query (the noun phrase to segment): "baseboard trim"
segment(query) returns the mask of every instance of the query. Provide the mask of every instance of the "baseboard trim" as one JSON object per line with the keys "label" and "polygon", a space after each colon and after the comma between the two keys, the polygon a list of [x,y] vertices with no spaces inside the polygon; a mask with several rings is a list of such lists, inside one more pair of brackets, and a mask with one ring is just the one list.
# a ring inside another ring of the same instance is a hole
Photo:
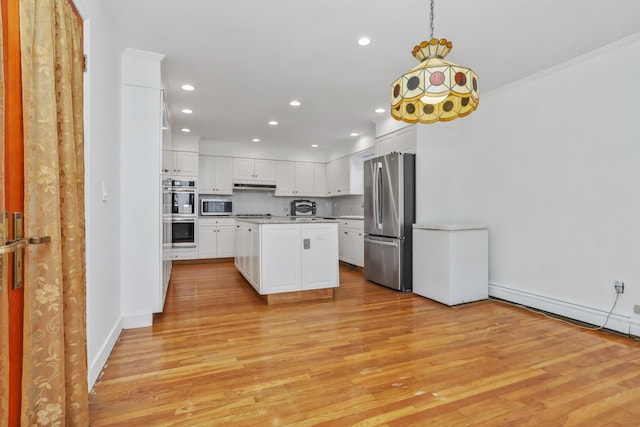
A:
{"label": "baseboard trim", "polygon": [[122,326],[122,321],[120,318],[116,323],[112,329],[106,341],[104,342],[97,355],[90,363],[88,375],[88,387],[90,391],[99,377],[120,335],[123,329]]}
{"label": "baseboard trim", "polygon": [[135,328],[152,326],[153,322],[153,313],[136,315],[126,316],[122,316],[122,329],[131,329]]}
{"label": "baseboard trim", "polygon": [[[555,299],[510,288],[500,285],[489,283],[489,294],[490,296],[537,309],[564,317],[576,320],[590,324],[600,326],[605,322],[608,312]],[[604,328],[625,334],[631,333],[632,335],[639,336],[640,330],[640,324],[632,324],[630,317],[619,315],[612,313]]]}

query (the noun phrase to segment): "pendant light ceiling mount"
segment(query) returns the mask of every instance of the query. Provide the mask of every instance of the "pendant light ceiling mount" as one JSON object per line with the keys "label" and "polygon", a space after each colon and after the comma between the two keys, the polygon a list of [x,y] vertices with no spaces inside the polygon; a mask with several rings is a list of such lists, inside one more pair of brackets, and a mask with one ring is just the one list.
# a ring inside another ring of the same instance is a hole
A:
{"label": "pendant light ceiling mount", "polygon": [[445,39],[437,39],[433,37],[434,25],[434,0],[431,0],[431,18],[430,22],[431,36],[430,41],[424,41],[414,47],[412,54],[421,63],[400,77],[391,86],[391,114],[394,119],[411,123],[434,123],[438,121],[448,121],[465,116],[476,110],[479,102],[477,75],[469,68],[452,63],[444,59],[453,47],[452,42]]}

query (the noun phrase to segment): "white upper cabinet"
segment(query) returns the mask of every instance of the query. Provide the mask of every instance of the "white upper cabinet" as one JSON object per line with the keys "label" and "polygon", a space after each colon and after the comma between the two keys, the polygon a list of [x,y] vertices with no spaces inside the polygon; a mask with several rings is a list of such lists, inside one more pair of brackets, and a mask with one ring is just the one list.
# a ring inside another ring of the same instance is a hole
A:
{"label": "white upper cabinet", "polygon": [[377,138],[375,148],[376,156],[382,156],[394,152],[407,153],[411,153],[415,154],[417,146],[416,126],[408,126]]}
{"label": "white upper cabinet", "polygon": [[315,163],[313,172],[314,176],[314,197],[327,197],[326,174],[326,168],[325,164]]}
{"label": "white upper cabinet", "polygon": [[199,158],[199,176],[198,189],[200,194],[214,194],[229,195],[233,193],[232,174],[232,158],[227,157],[206,156],[202,155]]}
{"label": "white upper cabinet", "polygon": [[313,163],[305,163],[297,162],[295,165],[296,177],[295,175],[296,183],[295,187],[296,191],[296,195],[314,196],[314,167]]}
{"label": "white upper cabinet", "polygon": [[260,183],[271,184],[275,183],[275,161],[271,160],[267,160],[243,158],[233,158],[233,163],[232,172],[233,182],[240,183]]}
{"label": "white upper cabinet", "polygon": [[327,192],[329,196],[350,195],[359,195],[363,194],[363,158],[355,155],[354,156],[344,157],[327,163],[326,168],[326,174]]}
{"label": "white upper cabinet", "polygon": [[275,196],[305,196],[310,197],[315,195],[314,184],[314,164],[301,162],[276,161],[276,187]]}
{"label": "white upper cabinet", "polygon": [[198,152],[192,152],[168,150],[163,150],[162,155],[162,170],[164,175],[169,176],[181,176],[198,177]]}

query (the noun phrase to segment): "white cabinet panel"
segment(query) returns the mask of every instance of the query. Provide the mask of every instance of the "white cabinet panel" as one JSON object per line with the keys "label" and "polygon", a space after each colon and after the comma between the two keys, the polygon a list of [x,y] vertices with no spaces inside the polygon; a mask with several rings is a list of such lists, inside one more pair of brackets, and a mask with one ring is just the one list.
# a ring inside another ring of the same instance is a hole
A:
{"label": "white cabinet panel", "polygon": [[205,156],[201,155],[199,158],[199,172],[198,189],[200,194],[232,194],[233,189],[232,180],[232,159],[228,157]]}
{"label": "white cabinet panel", "polygon": [[[339,285],[338,262],[337,223],[287,224],[259,224],[238,221],[235,230],[235,263],[237,268],[261,295],[334,287]],[[308,240],[305,250],[305,239]]]}
{"label": "white cabinet panel", "polygon": [[276,164],[276,185],[275,196],[295,196],[296,186],[296,167],[295,162],[283,161],[278,161]]}
{"label": "white cabinet panel", "polygon": [[232,176],[234,181],[253,181],[255,178],[255,172],[254,168],[255,164],[254,159],[242,158],[233,158],[232,167]]}
{"label": "white cabinet panel", "polygon": [[198,258],[202,259],[211,258],[222,258],[234,256],[234,246],[235,220],[230,218],[223,218],[219,219],[211,218],[200,218],[198,229]]}
{"label": "white cabinet panel", "polygon": [[232,174],[234,182],[243,183],[262,183],[271,184],[275,183],[275,161],[271,160],[267,160],[243,158],[233,158],[233,169]]}
{"label": "white cabinet panel", "polygon": [[416,153],[417,147],[417,143],[416,126],[412,125],[395,131],[386,135],[377,138],[375,148],[376,156],[380,156],[388,154],[392,152],[411,153]]}
{"label": "white cabinet panel", "polygon": [[358,195],[363,194],[363,165],[364,161],[362,157],[355,155],[353,156],[340,158],[326,164],[326,172],[327,192],[329,196],[350,195]]}
{"label": "white cabinet panel", "polygon": [[261,225],[261,232],[262,244],[260,256],[262,261],[262,288],[270,293],[276,293],[300,290],[301,276],[300,254],[301,248],[301,227],[297,224],[278,224],[276,225]]}
{"label": "white cabinet panel", "polygon": [[194,177],[198,176],[198,153],[169,150],[164,150],[162,153],[162,167],[164,175],[173,176],[185,176]]}
{"label": "white cabinet panel", "polygon": [[364,265],[364,220],[340,220],[339,233],[339,257],[341,261],[358,266],[363,267]]}
{"label": "white cabinet panel", "polygon": [[313,196],[314,192],[314,165],[311,163],[307,163],[297,162],[295,165],[295,192],[297,196]]}
{"label": "white cabinet panel", "polygon": [[255,172],[255,179],[258,181],[270,182],[271,183],[275,182],[275,161],[271,160],[262,160],[256,159],[254,168]]}
{"label": "white cabinet panel", "polygon": [[315,163],[313,172],[314,176],[314,197],[327,197],[326,182],[326,168],[325,164],[321,164]]}
{"label": "white cabinet panel", "polygon": [[310,224],[302,227],[302,239],[303,243],[302,258],[302,277],[301,286],[303,290],[316,289],[320,289],[335,286],[338,266],[334,257],[327,256],[327,254],[336,253],[338,248],[338,242],[335,224],[324,224]]}
{"label": "white cabinet panel", "polygon": [[217,257],[222,258],[233,257],[234,253],[234,241],[235,225],[230,225],[228,226],[218,226],[217,244],[216,248],[217,252]]}
{"label": "white cabinet panel", "polygon": [[276,164],[275,177],[276,187],[275,196],[284,196],[311,197],[315,195],[314,180],[314,163],[279,161]]}
{"label": "white cabinet panel", "polygon": [[200,224],[198,230],[198,258],[216,258],[216,225],[211,225]]}

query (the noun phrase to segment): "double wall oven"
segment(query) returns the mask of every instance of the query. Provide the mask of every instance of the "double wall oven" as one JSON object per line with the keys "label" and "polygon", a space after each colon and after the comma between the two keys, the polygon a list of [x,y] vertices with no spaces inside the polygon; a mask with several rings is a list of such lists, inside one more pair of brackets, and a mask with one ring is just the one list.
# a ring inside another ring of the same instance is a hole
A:
{"label": "double wall oven", "polygon": [[163,183],[163,215],[164,222],[163,239],[163,244],[165,248],[196,248],[197,188],[195,179],[176,179],[168,178]]}

